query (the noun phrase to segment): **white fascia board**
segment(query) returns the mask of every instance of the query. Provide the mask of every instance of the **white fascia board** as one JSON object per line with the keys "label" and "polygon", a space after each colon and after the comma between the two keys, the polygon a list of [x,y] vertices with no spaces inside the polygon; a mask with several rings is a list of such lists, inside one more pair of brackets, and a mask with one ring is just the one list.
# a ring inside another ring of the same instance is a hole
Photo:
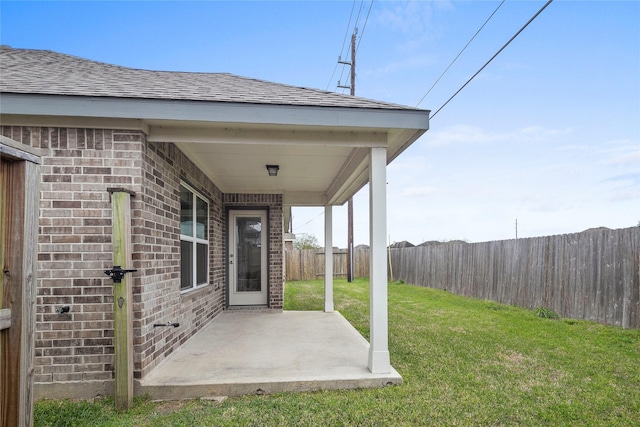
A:
{"label": "white fascia board", "polygon": [[4,114],[67,116],[76,117],[102,117],[153,120],[169,120],[229,123],[243,123],[289,125],[369,128],[428,129],[429,110],[392,110],[368,108],[355,108],[242,103],[172,100],[69,96],[2,93],[0,97],[0,112]]}

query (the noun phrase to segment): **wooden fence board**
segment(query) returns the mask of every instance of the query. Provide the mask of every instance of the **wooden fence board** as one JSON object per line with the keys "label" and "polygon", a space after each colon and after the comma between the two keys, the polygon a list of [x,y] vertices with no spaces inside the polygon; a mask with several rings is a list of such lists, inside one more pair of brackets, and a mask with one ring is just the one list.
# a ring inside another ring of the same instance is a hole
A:
{"label": "wooden fence board", "polygon": [[[286,280],[290,281],[299,280],[314,280],[324,277],[324,250],[307,249],[305,250],[289,250],[285,251],[285,260]],[[354,277],[368,277],[369,269],[369,250],[356,249],[354,252]],[[334,277],[339,278],[346,278],[347,274],[347,253],[343,250],[333,252]]]}
{"label": "wooden fence board", "polygon": [[[574,234],[478,243],[447,243],[407,248],[390,249],[389,258],[393,268],[394,279],[417,285],[442,289],[458,294],[531,308],[544,307],[552,310],[564,317],[592,320],[602,323],[630,328],[640,328],[640,226],[620,230],[596,229]],[[287,280],[306,280],[318,278],[323,273],[323,263],[307,263],[299,270],[287,267]],[[355,277],[368,277],[368,250],[355,250],[354,255]],[[288,251],[286,264],[308,256],[319,257],[314,251]],[[334,274],[342,275],[340,259],[334,258]]]}
{"label": "wooden fence board", "polygon": [[469,244],[454,243],[411,248],[393,249],[391,259],[394,267],[395,279],[422,286],[444,289],[454,293],[531,308],[546,307],[565,317],[591,320],[627,328],[640,328],[640,288],[639,255],[640,227],[619,230],[597,229],[575,234]]}

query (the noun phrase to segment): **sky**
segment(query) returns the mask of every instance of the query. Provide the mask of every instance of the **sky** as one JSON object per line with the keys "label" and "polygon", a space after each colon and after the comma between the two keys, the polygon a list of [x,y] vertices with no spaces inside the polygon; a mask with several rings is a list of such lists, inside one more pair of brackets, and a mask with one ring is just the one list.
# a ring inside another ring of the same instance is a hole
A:
{"label": "sky", "polygon": [[[562,234],[598,227],[623,228],[640,224],[640,1],[585,1],[555,0],[446,106],[445,102],[508,41],[547,1],[360,1],[108,1],[1,1],[0,6],[0,43],[17,48],[45,49],[133,68],[177,71],[226,72],[280,83],[349,93],[336,87],[349,81],[349,67],[336,64],[339,56],[349,62],[349,39],[357,26],[356,95],[431,110],[430,130],[387,167],[389,242],[412,242],[462,240],[477,242]],[[323,208],[293,208],[293,232],[313,234],[323,244]],[[368,190],[365,186],[354,198],[354,244],[368,244]],[[333,207],[334,246],[346,247],[347,206]],[[472,41],[473,35],[496,12]],[[467,43],[465,51],[450,65]]]}

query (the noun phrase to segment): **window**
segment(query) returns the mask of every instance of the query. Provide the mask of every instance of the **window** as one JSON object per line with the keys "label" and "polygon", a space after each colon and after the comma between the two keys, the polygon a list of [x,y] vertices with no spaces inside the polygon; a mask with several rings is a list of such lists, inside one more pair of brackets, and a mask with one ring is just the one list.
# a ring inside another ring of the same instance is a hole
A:
{"label": "window", "polygon": [[208,228],[208,202],[188,186],[180,184],[180,249],[181,259],[180,263],[181,279],[181,291],[188,290],[208,283],[209,255]]}

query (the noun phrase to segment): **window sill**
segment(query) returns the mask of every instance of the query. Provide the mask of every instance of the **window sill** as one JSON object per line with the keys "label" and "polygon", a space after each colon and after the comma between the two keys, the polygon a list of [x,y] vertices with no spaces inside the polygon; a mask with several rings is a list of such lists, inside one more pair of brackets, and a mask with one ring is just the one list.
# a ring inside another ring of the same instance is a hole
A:
{"label": "window sill", "polygon": [[181,290],[180,293],[181,298],[189,296],[194,294],[198,294],[200,290],[211,287],[210,286],[209,282],[205,284],[199,285],[195,287],[187,289]]}

